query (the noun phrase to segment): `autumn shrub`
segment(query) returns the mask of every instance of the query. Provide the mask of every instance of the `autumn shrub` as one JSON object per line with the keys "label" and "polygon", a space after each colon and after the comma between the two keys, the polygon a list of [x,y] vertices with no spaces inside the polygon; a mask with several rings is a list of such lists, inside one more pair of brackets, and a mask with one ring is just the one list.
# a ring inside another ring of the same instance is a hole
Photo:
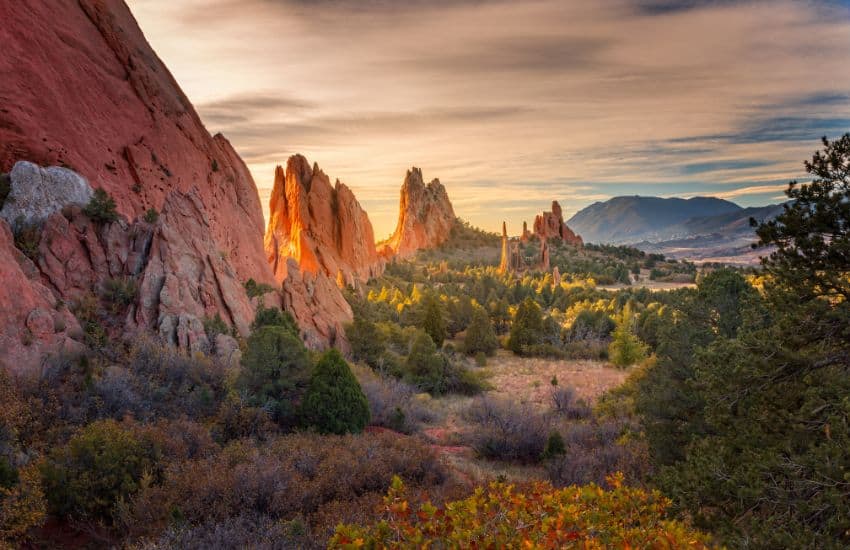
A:
{"label": "autumn shrub", "polygon": [[581,420],[589,418],[592,414],[592,410],[585,400],[578,397],[574,388],[570,387],[556,387],[552,389],[551,399],[554,413],[560,417],[572,420]]}
{"label": "autumn shrub", "polygon": [[28,465],[15,475],[16,480],[14,484],[7,486],[0,485],[0,548],[15,548],[22,544],[30,530],[42,524],[46,520],[47,505],[45,499],[40,475],[37,468],[33,465]]}
{"label": "autumn shrub", "polygon": [[154,540],[146,541],[134,547],[137,550],[172,550],[178,548],[182,550],[200,550],[232,548],[271,549],[297,549],[310,548],[314,546],[309,538],[304,525],[300,520],[282,522],[262,513],[249,512],[219,520],[210,520],[197,525],[174,525]]}
{"label": "autumn shrub", "polygon": [[68,516],[87,521],[112,521],[116,503],[131,496],[142,486],[143,477],[157,471],[159,450],[148,440],[139,436],[129,427],[110,420],[101,420],[92,423],[78,431],[64,446],[54,448],[41,468],[46,492],[51,511],[61,516]]}
{"label": "autumn shrub", "polygon": [[361,387],[369,403],[371,414],[371,424],[388,428],[405,433],[412,433],[420,430],[424,424],[432,424],[438,420],[439,414],[424,401],[418,398],[414,387],[400,380],[390,377],[381,376],[371,371],[363,372],[368,369],[361,368],[355,371]]}
{"label": "autumn shrub", "polygon": [[370,418],[369,404],[357,380],[352,373],[349,366],[337,349],[331,349],[324,353],[314,368],[310,378],[308,387],[301,405],[300,414],[303,424],[322,433],[342,434],[347,433],[359,433],[368,425]]}
{"label": "autumn shrub", "polygon": [[578,314],[565,335],[568,341],[576,341],[592,339],[597,340],[607,338],[615,328],[616,324],[606,312],[598,310],[588,309],[582,309]]}
{"label": "autumn shrub", "polygon": [[396,473],[415,488],[438,488],[449,482],[448,473],[436,454],[425,444],[410,438],[389,433],[335,436],[302,433],[277,437],[263,444],[248,440],[236,441],[214,455],[176,463],[165,470],[163,482],[146,486],[129,500],[121,516],[122,524],[133,538],[157,536],[171,527],[193,528],[197,526],[221,524],[245,514],[267,516],[276,521],[288,521],[298,518],[304,519],[313,538],[321,543],[330,536],[332,529],[316,532],[318,517],[325,508],[347,507],[365,495],[381,495]]}
{"label": "autumn shrub", "polygon": [[253,438],[259,441],[265,441],[280,433],[280,426],[273,420],[268,410],[248,404],[237,395],[229,394],[224,397],[219,406],[210,429],[215,440],[221,444],[225,444],[231,441],[243,438]]}
{"label": "autumn shrub", "polygon": [[486,488],[479,488],[468,498],[439,507],[427,502],[415,509],[410,503],[402,481],[396,477],[385,500],[380,521],[367,525],[340,525],[330,543],[329,548],[421,548],[425,547],[528,548],[554,549],[567,548],[708,548],[709,537],[674,519],[666,512],[671,503],[658,492],[626,487],[621,476],[615,475],[609,478],[610,491],[593,484],[556,489],[545,483],[536,483],[523,490],[512,485],[495,483]]}
{"label": "autumn shrub", "polygon": [[609,355],[609,344],[608,340],[590,339],[585,340],[567,341],[563,345],[562,350],[564,358],[575,360],[590,360],[603,361],[608,359]]}
{"label": "autumn shrub", "polygon": [[111,365],[91,375],[91,391],[98,396],[102,404],[103,415],[118,419],[130,413],[137,419],[149,419],[157,417],[174,418],[185,415],[196,420],[214,415],[226,389],[227,369],[215,360],[199,355],[187,355],[170,346],[164,345],[150,338],[141,337],[136,339],[123,362],[125,366]]}
{"label": "autumn shrub", "polygon": [[615,472],[621,472],[629,482],[642,482],[650,472],[649,461],[645,446],[641,441],[622,437],[625,428],[619,423],[591,421],[563,423],[559,431],[564,445],[564,454],[546,461],[547,475],[551,483],[557,486],[565,486],[590,483],[604,484],[607,476]]}
{"label": "autumn shrub", "polygon": [[534,410],[531,406],[510,401],[483,397],[477,399],[462,412],[463,419],[469,423],[470,427],[464,431],[463,439],[483,457],[492,459],[529,462],[536,462],[541,456],[550,432],[551,424],[550,419]]}

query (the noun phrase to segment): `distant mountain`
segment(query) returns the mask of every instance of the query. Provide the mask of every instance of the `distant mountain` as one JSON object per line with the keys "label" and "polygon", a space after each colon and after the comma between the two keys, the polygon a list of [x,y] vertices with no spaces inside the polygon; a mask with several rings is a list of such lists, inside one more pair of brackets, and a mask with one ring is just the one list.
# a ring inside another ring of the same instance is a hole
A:
{"label": "distant mountain", "polygon": [[752,250],[750,245],[757,239],[749,221],[751,217],[761,221],[776,217],[783,209],[782,205],[744,208],[732,202],[712,197],[697,197],[692,199],[624,196],[592,204],[576,214],[566,223],[587,242],[598,243],[629,244],[645,251],[662,253],[670,257],[702,261],[751,264],[757,262],[760,252]]}
{"label": "distant mountain", "polygon": [[633,196],[622,196],[610,199],[604,202],[597,202],[581,210],[568,220],[567,224],[587,242],[598,243],[630,243],[665,240],[677,237],[683,223],[690,219],[729,214],[743,210],[739,205],[725,200],[712,197],[697,197],[689,199]]}
{"label": "distant mountain", "polygon": [[743,208],[739,210],[718,215],[687,219],[681,226],[681,232],[689,236],[695,236],[713,234],[731,235],[736,234],[749,234],[754,232],[749,223],[750,218],[762,221],[776,217],[783,210],[783,206],[779,204],[760,207]]}

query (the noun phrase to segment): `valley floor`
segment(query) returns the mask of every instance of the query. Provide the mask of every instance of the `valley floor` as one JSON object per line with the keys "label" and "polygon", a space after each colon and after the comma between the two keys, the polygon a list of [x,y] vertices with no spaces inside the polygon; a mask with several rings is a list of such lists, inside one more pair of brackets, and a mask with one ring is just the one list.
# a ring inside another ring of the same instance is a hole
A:
{"label": "valley floor", "polygon": [[[553,378],[557,379],[558,387],[575,389],[577,397],[592,405],[603,393],[623,383],[629,371],[617,368],[604,361],[547,359],[520,357],[500,348],[482,369],[491,388],[484,393],[482,397],[510,401],[541,413],[552,409]],[[425,437],[462,479],[474,483],[485,483],[500,476],[512,481],[527,481],[546,478],[546,472],[540,464],[526,465],[490,460],[477,456],[472,448],[464,444],[462,433],[471,428],[463,417],[463,413],[474,401],[482,396],[470,397],[455,395],[429,399],[435,409],[441,413],[441,420],[423,431]]]}

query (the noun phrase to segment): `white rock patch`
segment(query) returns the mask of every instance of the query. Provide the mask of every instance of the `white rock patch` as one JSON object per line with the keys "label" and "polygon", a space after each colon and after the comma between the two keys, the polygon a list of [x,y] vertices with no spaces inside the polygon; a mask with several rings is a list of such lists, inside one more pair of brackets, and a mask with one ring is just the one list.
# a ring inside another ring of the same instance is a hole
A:
{"label": "white rock patch", "polygon": [[0,217],[13,226],[20,220],[27,224],[42,223],[52,214],[69,205],[85,206],[91,199],[93,191],[87,180],[72,170],[58,167],[42,168],[30,162],[20,160],[14,166],[10,174],[11,182],[11,190],[0,213]]}

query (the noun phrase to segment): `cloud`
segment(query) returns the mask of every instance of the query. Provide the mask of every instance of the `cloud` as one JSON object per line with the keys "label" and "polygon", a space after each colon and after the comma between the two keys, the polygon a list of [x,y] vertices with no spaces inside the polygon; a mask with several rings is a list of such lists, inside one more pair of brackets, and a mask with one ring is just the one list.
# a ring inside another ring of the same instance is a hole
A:
{"label": "cloud", "polygon": [[728,191],[713,193],[713,196],[725,199],[730,199],[752,195],[765,195],[770,194],[772,198],[778,197],[786,200],[788,198],[783,195],[775,195],[776,191],[787,189],[788,183],[783,184],[767,185],[754,186],[736,189]]}
{"label": "cloud", "polygon": [[495,230],[502,217],[515,226],[558,198],[566,211],[574,211],[595,200],[623,193],[660,195],[728,193],[747,205],[774,199],[776,193],[743,192],[803,177],[802,162],[818,147],[821,134],[834,137],[850,129],[850,71],[840,70],[850,62],[850,11],[843,3],[823,1],[606,0],[605,5],[557,0],[312,0],[128,0],[145,33],[194,103],[210,131],[222,131],[246,160],[260,187],[271,187],[274,166],[298,151],[353,188],[382,236],[395,225],[397,193],[407,168],[415,164],[446,184],[460,214]]}

